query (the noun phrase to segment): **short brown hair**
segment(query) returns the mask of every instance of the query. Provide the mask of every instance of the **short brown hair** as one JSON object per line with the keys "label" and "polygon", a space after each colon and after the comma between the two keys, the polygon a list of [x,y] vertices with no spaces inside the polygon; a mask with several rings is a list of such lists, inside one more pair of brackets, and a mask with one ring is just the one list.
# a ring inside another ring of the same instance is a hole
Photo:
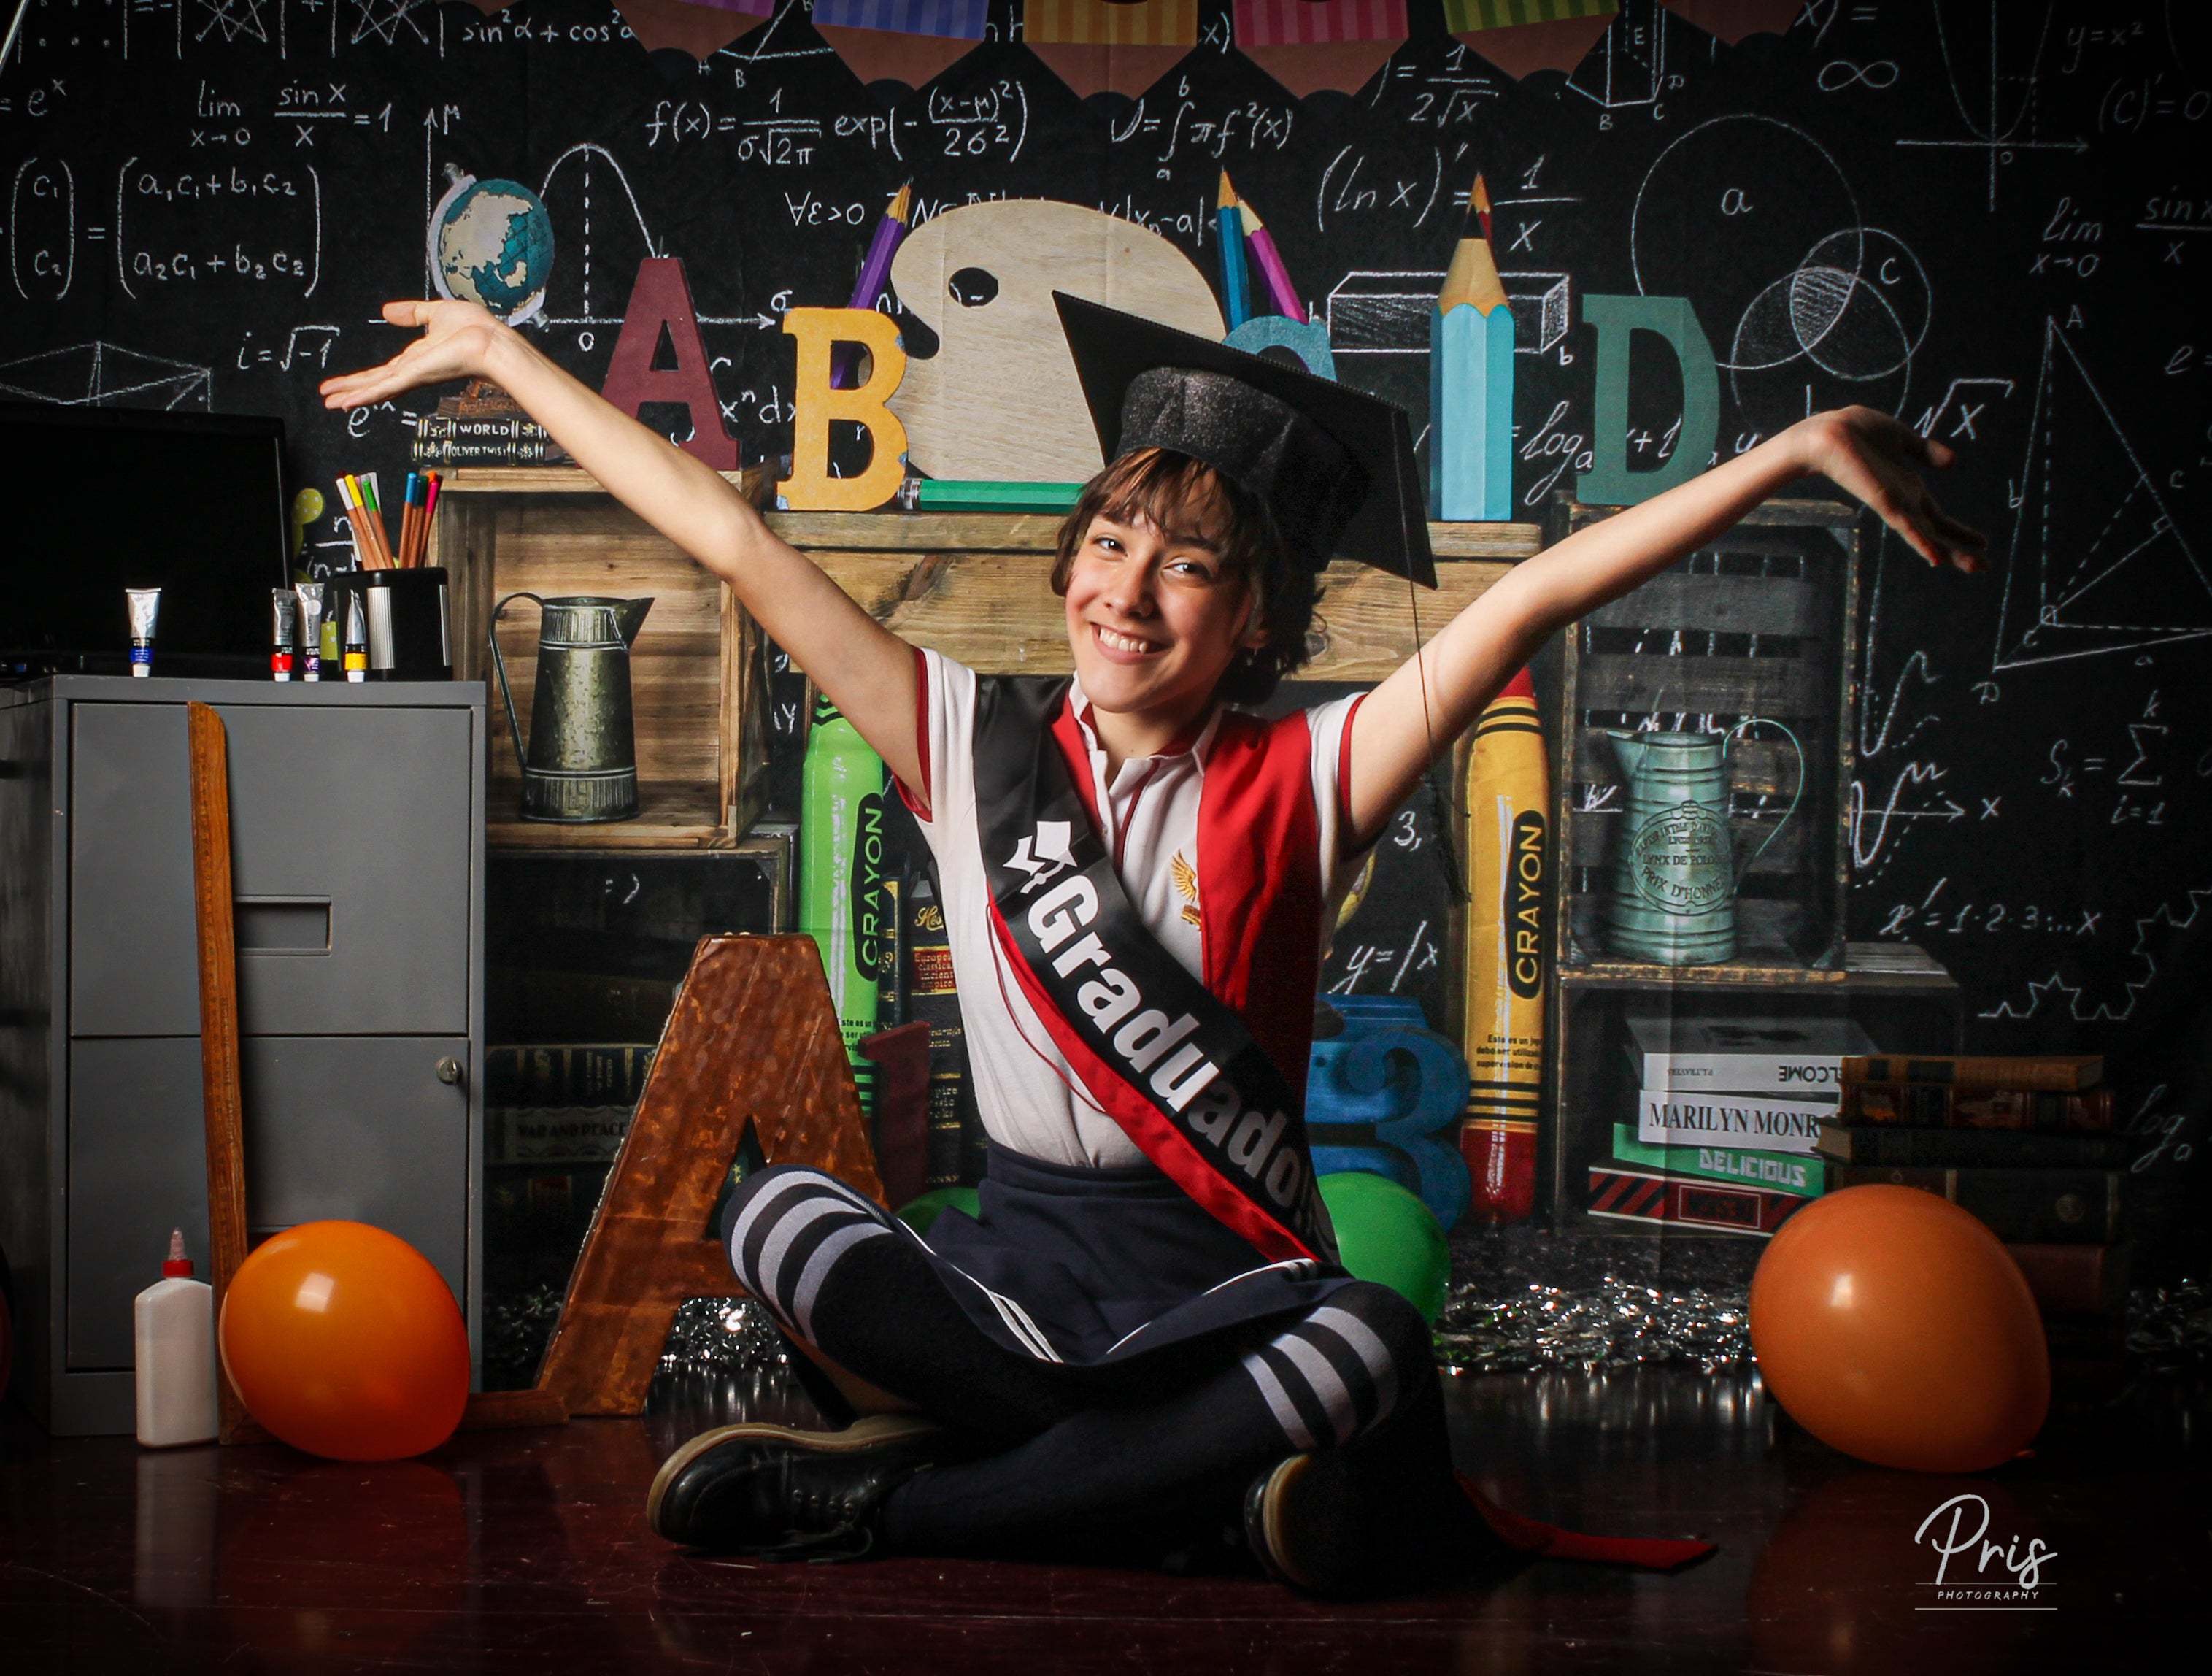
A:
{"label": "short brown hair", "polygon": [[1146,447],[1115,459],[1088,483],[1060,532],[1050,582],[1054,594],[1065,596],[1074,562],[1093,521],[1101,516],[1124,522],[1142,520],[1164,531],[1202,527],[1225,564],[1258,590],[1260,622],[1269,631],[1267,641],[1237,657],[1218,682],[1215,697],[1226,702],[1256,704],[1270,698],[1279,680],[1308,661],[1307,641],[1321,592],[1315,573],[1295,558],[1264,503],[1201,460],[1172,450]]}

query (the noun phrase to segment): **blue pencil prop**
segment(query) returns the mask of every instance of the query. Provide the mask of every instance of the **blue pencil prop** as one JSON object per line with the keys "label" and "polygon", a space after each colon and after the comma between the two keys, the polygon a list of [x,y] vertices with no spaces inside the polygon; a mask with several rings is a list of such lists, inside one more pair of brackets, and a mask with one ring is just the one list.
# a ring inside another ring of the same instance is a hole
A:
{"label": "blue pencil prop", "polygon": [[1469,215],[1431,319],[1430,479],[1430,516],[1439,521],[1505,521],[1511,516],[1514,325],[1488,237],[1490,203],[1480,176],[1469,195]]}
{"label": "blue pencil prop", "polygon": [[1243,325],[1249,317],[1247,266],[1243,220],[1231,179],[1224,169],[1219,176],[1217,216],[1224,310],[1228,330],[1233,331]]}

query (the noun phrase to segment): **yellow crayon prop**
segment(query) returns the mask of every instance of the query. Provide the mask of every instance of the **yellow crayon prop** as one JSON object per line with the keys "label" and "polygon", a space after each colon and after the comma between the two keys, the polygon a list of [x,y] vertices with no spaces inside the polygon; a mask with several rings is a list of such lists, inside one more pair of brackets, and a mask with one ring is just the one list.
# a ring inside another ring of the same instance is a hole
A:
{"label": "yellow crayon prop", "polygon": [[1547,838],[1548,786],[1544,743],[1532,686],[1525,669],[1516,675],[1480,716],[1471,742],[1464,783],[1470,893],[1465,920],[1465,1054],[1469,1066],[1470,1094],[1462,1124],[1461,1146],[1473,1179],[1472,1218],[1497,1222],[1520,1221],[1533,1210],[1536,1133],[1543,1070],[1547,942]]}

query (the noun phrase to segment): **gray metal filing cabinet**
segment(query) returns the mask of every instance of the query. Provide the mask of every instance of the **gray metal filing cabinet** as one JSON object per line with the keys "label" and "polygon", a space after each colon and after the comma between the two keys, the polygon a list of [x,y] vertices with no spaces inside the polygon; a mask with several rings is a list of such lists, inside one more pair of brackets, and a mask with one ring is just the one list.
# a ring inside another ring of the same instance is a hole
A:
{"label": "gray metal filing cabinet", "polygon": [[473,1346],[479,1342],[483,903],[486,711],[482,683],[295,684],[64,676],[0,692],[0,1243],[12,1268],[18,1345],[14,1392],[56,1434],[129,1433],[133,1428],[131,1298],[157,1275],[170,1228],[181,1226],[200,1277],[207,1276],[208,1234],[185,704],[197,698],[217,708],[228,734],[249,1224],[253,1237],[319,1217],[356,1218],[399,1234],[434,1264],[462,1301]]}

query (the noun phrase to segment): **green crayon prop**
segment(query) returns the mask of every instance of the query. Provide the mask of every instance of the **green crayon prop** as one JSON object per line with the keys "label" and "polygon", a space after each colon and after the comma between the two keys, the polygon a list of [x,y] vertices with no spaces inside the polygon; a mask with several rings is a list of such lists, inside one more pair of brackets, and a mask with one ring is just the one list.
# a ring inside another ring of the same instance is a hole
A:
{"label": "green crayon prop", "polygon": [[1480,176],[1469,195],[1469,219],[1451,263],[1431,320],[1430,516],[1442,521],[1505,521],[1511,518],[1515,329],[1489,240],[1489,199]]}
{"label": "green crayon prop", "polygon": [[830,701],[817,692],[801,772],[801,814],[799,840],[799,929],[817,942],[866,1118],[872,1116],[875,1066],[857,1051],[857,1044],[877,1029],[883,946],[891,929],[883,920],[885,765]]}

